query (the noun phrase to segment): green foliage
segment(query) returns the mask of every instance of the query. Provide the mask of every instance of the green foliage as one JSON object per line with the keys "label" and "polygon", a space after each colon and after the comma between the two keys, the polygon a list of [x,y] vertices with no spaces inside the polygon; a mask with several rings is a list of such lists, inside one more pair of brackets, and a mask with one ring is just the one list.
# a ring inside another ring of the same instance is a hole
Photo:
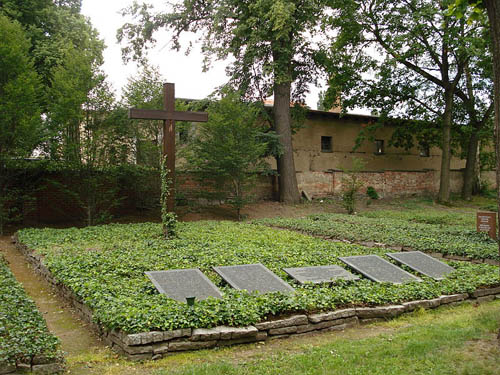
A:
{"label": "green foliage", "polygon": [[0,155],[0,164],[5,158],[29,157],[36,146],[40,143],[42,130],[39,105],[38,101],[40,88],[38,76],[34,68],[32,60],[29,56],[30,45],[22,28],[17,22],[13,22],[0,13],[0,96]]}
{"label": "green foliage", "polygon": [[[126,108],[155,109],[159,109],[163,108],[163,94],[162,90],[164,79],[160,74],[158,68],[147,65],[143,65],[137,76],[129,77],[127,83],[123,89],[122,98],[122,105]],[[161,122],[153,120],[135,120],[128,120],[130,131],[136,139],[136,156],[138,164],[156,167],[161,164]]]}
{"label": "green foliage", "polygon": [[348,214],[352,214],[355,212],[356,200],[356,195],[359,190],[364,184],[360,178],[359,173],[364,169],[364,163],[362,159],[357,158],[353,158],[352,163],[352,167],[348,169],[343,169],[341,203],[346,210]]}
{"label": "green foliage", "polygon": [[24,158],[28,158],[36,147],[41,143],[43,133],[40,113],[39,98],[40,82],[29,54],[30,44],[23,29],[18,22],[11,21],[0,12],[0,168],[0,233],[1,235],[5,224],[18,218],[19,213],[16,201],[24,195],[16,184],[19,180],[20,171],[16,168],[21,164]]}
{"label": "green foliage", "polygon": [[161,193],[160,198],[161,212],[161,216],[163,227],[164,235],[166,239],[170,239],[176,235],[177,217],[175,213],[168,211],[167,200],[171,193],[171,189],[172,181],[168,177],[169,171],[167,167],[167,156],[165,156],[162,161],[161,166],[161,171],[160,175],[161,183]]}
{"label": "green foliage", "polygon": [[370,186],[368,186],[366,192],[367,196],[372,199],[375,200],[379,199],[379,196],[377,192],[374,187]]}
{"label": "green foliage", "polygon": [[[465,216],[458,214],[434,214],[428,215],[424,213],[416,215],[400,213],[399,211],[374,211],[364,213],[360,216],[348,216],[340,214],[324,214],[295,219],[264,219],[257,222],[295,230],[315,235],[338,239],[346,239],[352,241],[373,241],[396,246],[408,246],[417,250],[437,252],[448,254],[466,256],[473,258],[483,259],[483,258],[500,260],[497,243],[484,233],[477,233],[473,224],[466,218],[457,221],[453,218]],[[472,212],[469,216],[474,220],[475,216]]]}
{"label": "green foliage", "polygon": [[263,158],[268,148],[266,141],[267,135],[263,133],[258,124],[260,109],[250,104],[240,101],[236,93],[230,93],[218,101],[210,103],[208,107],[209,119],[207,123],[199,125],[199,134],[186,148],[186,169],[197,177],[202,185],[212,189],[212,196],[216,196],[230,204],[237,212],[239,218],[241,209],[249,202],[248,192],[254,184],[257,175],[269,169]]}
{"label": "green foliage", "polygon": [[23,288],[14,278],[3,258],[0,255],[0,365],[9,364],[13,364],[18,360],[25,359],[29,364],[34,356],[43,356],[49,359],[55,358],[59,355],[58,352],[59,340],[48,331],[45,321],[34,303],[26,294]]}
{"label": "green foliage", "polygon": [[[424,282],[401,285],[379,284],[365,279],[354,282],[338,282],[332,285],[295,285],[281,268],[334,264],[341,265],[338,256],[370,254],[384,255],[385,250],[322,240],[290,231],[276,230],[257,225],[228,222],[215,222],[178,223],[178,235],[170,241],[164,241],[161,224],[146,223],[122,225],[116,224],[78,229],[24,229],[18,233],[20,240],[44,256],[44,262],[57,280],[67,286],[93,310],[94,319],[109,329],[118,328],[131,332],[174,329],[184,327],[210,327],[218,325],[235,326],[253,324],[269,316],[285,313],[339,308],[343,306],[390,304],[411,300],[436,297],[441,295],[472,291],[483,285],[498,285],[500,281],[496,267],[487,265],[457,262],[452,264],[457,270],[439,282],[424,277]],[[187,268],[199,267],[225,293],[222,299],[207,299],[190,307],[159,294],[144,274],[145,271]],[[226,287],[211,266],[261,262],[282,278],[295,286],[297,291],[291,295],[279,293],[253,294]]]}

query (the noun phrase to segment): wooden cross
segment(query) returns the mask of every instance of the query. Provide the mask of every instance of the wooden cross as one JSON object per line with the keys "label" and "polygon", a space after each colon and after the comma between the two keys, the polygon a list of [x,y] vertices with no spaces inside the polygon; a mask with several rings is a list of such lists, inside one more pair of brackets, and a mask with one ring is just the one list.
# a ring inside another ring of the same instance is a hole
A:
{"label": "wooden cross", "polygon": [[[164,110],[137,109],[133,108],[129,109],[129,119],[163,120],[163,140],[162,155],[167,157],[167,167],[169,171],[167,177],[173,183],[175,180],[175,121],[204,122],[208,122],[208,114],[205,112],[183,112],[175,111],[175,83],[165,83],[163,86],[163,100]],[[173,184],[170,193],[167,199],[167,208],[169,212],[174,212],[175,198]]]}

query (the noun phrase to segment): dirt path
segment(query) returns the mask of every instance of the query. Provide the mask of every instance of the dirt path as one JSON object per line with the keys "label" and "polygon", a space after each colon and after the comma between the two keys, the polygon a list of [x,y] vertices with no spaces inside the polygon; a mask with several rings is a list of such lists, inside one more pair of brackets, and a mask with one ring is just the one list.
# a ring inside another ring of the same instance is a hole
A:
{"label": "dirt path", "polygon": [[0,239],[0,250],[5,256],[11,270],[17,280],[21,283],[28,294],[35,302],[39,310],[43,315],[47,323],[49,330],[61,340],[61,349],[68,355],[76,355],[85,352],[93,352],[103,350],[104,346],[100,340],[93,334],[87,324],[81,321],[65,300],[57,294],[45,280],[34,272],[31,267],[25,260],[23,256],[15,247],[7,236],[2,236]]}

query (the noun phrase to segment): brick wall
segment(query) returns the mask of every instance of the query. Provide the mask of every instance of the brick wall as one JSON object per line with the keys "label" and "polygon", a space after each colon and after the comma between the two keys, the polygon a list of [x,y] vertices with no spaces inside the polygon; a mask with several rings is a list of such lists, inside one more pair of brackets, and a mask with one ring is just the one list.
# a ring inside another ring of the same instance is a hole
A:
{"label": "brick wall", "polygon": [[[78,183],[78,179],[55,173],[47,175],[34,194],[34,199],[25,201],[23,206],[25,224],[48,223],[77,223],[85,219],[85,211],[71,194],[60,188],[58,184],[70,186]],[[359,177],[364,182],[360,193],[365,193],[368,186],[373,186],[381,198],[421,195],[436,195],[439,189],[439,171],[434,170],[418,171],[388,171],[372,171],[360,172]],[[113,215],[118,216],[135,212],[139,210],[157,208],[159,200],[159,176],[154,173],[148,176],[143,177],[133,185],[118,182],[118,186],[101,185],[101,190],[107,187],[116,191],[116,197],[120,199],[120,205],[112,210]],[[335,170],[324,172],[297,172],[299,191],[305,191],[311,197],[323,197],[341,194],[342,180],[345,175],[342,171]],[[204,186],[191,176],[184,174],[178,174],[178,182],[176,194],[178,205],[190,201],[199,201],[201,192],[206,191],[208,186]],[[276,200],[279,196],[276,176],[260,176],[250,194],[257,200]],[[451,170],[451,192],[459,193],[462,186],[462,170]],[[485,173],[482,177],[487,179],[492,188],[494,184],[494,172]],[[49,181],[56,181],[55,185]]]}

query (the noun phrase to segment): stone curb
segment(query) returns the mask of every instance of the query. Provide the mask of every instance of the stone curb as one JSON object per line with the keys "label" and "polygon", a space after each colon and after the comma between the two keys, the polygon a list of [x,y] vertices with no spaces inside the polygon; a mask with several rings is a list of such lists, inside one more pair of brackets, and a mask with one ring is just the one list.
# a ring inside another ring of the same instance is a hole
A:
{"label": "stone curb", "polygon": [[41,262],[41,257],[33,253],[24,245],[19,243],[16,237],[16,245],[33,266],[35,270],[43,275],[65,298],[69,300],[86,321],[91,323],[92,327],[99,333],[112,349],[132,360],[145,360],[158,359],[170,353],[257,342],[275,339],[282,339],[293,336],[301,336],[321,332],[338,331],[361,324],[367,324],[390,319],[419,308],[430,309],[441,305],[461,303],[466,300],[472,300],[479,303],[493,300],[500,297],[500,287],[479,289],[470,294],[465,293],[450,295],[445,295],[432,299],[405,302],[399,305],[370,307],[357,307],[319,313],[301,314],[260,322],[252,326],[240,327],[219,326],[212,328],[187,328],[168,331],[155,331],[129,334],[116,330],[108,331],[92,322],[92,311],[85,305],[67,288],[57,283],[52,275]]}

